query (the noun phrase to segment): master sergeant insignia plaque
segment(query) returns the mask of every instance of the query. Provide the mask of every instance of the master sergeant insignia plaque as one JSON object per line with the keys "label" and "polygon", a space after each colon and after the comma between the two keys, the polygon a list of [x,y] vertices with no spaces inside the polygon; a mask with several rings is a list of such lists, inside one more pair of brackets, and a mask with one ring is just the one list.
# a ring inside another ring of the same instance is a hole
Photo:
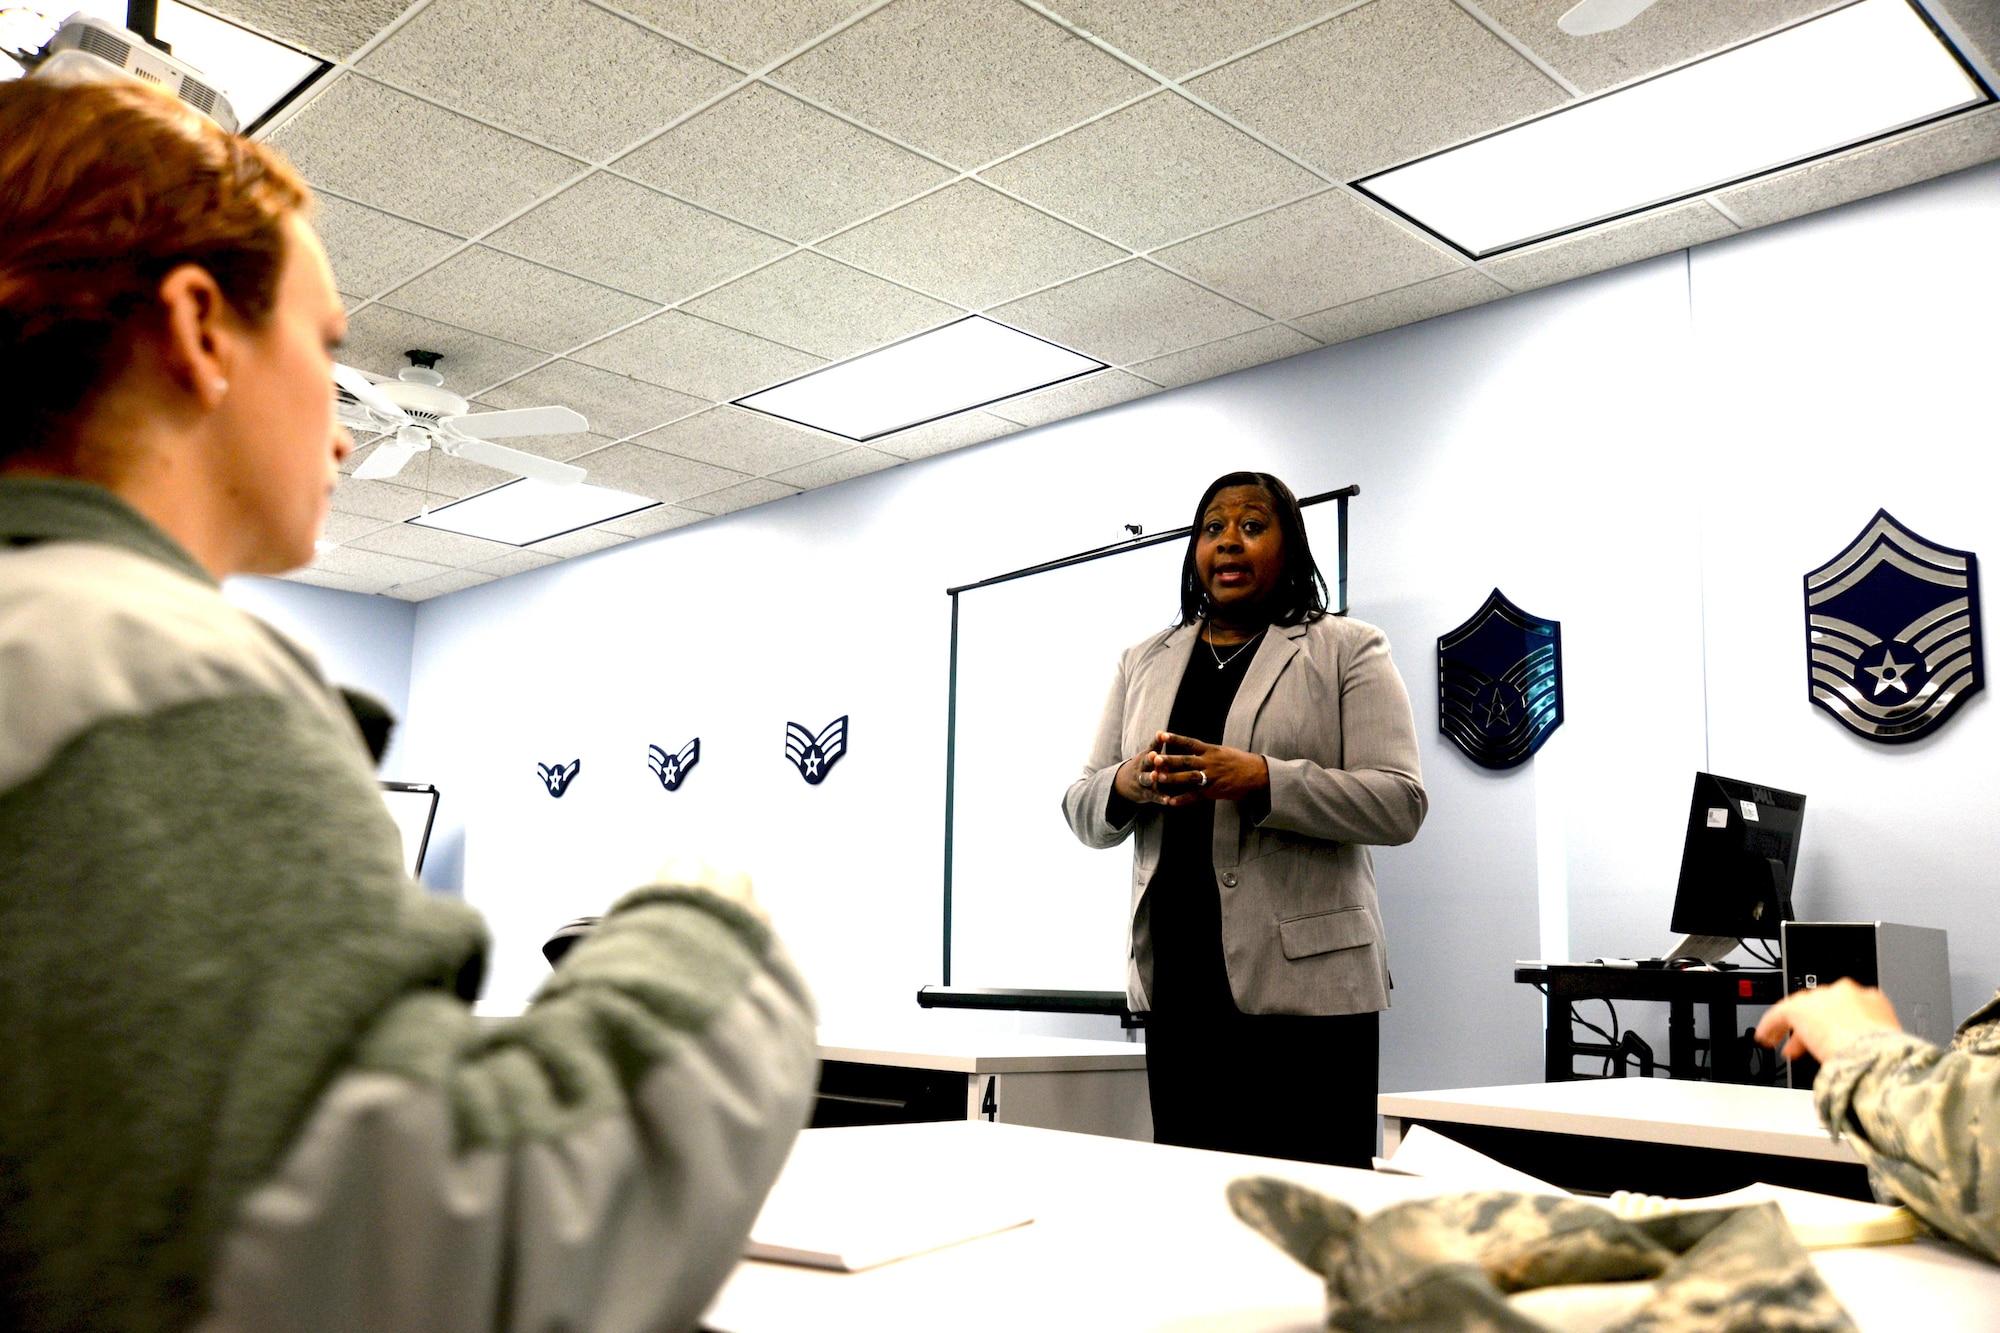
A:
{"label": "master sergeant insignia plaque", "polygon": [[1563,721],[1560,624],[1523,611],[1496,588],[1474,616],[1438,639],[1439,729],[1475,762],[1490,769],[1511,769],[1529,758]]}
{"label": "master sergeant insignia plaque", "polygon": [[1810,700],[1859,736],[1883,744],[1909,743],[1935,731],[1983,684],[1978,584],[1975,554],[1935,545],[1906,528],[1883,509],[1844,551],[1804,577]]}

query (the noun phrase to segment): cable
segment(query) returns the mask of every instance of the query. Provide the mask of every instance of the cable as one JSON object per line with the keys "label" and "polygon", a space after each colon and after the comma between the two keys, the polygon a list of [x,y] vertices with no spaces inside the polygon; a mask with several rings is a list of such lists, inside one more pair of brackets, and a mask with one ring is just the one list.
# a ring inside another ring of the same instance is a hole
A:
{"label": "cable", "polygon": [[[1618,1044],[1622,1033],[1614,1005],[1607,999],[1599,999],[1606,1004],[1612,1028],[1610,1032],[1581,1016],[1572,1002],[1568,1007],[1572,1025],[1580,1025],[1604,1039],[1607,1044],[1615,1048]],[[1612,1056],[1605,1056],[1600,1076],[1609,1078],[1611,1072]]]}
{"label": "cable", "polygon": [[1743,950],[1753,958],[1767,966],[1776,967],[1781,966],[1780,959],[1768,951],[1768,946],[1764,945],[1762,941],[1755,941],[1745,939],[1742,943]]}

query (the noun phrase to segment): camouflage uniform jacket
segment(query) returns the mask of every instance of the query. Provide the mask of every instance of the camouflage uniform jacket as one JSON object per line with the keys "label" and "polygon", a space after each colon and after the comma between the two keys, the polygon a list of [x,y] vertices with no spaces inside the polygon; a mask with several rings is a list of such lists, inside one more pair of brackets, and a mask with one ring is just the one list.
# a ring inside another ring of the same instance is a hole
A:
{"label": "camouflage uniform jacket", "polygon": [[1830,1132],[1846,1136],[1867,1164],[1878,1195],[1903,1203],[1931,1227],[1992,1259],[2000,1260],[2000,994],[1962,1023],[1952,1047],[1944,1051],[1916,1036],[1898,1032],[1872,1033],[1852,1043],[1824,1064],[1813,1085],[1818,1113]]}
{"label": "camouflage uniform jacket", "polygon": [[1274,1178],[1245,1178],[1229,1185],[1228,1200],[1239,1218],[1326,1280],[1328,1328],[1349,1333],[1550,1333],[1557,1328],[1586,1327],[1610,1333],[1854,1333],[1854,1325],[1820,1277],[1774,1204],[1670,1214],[1627,1222],[1590,1200],[1494,1191],[1441,1196],[1391,1205],[1370,1216],[1298,1184]]}

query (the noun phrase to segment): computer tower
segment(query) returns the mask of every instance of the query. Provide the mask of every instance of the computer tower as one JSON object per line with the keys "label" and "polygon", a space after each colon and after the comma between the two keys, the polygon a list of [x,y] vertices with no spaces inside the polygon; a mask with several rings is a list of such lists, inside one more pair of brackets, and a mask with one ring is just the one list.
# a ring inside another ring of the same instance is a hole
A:
{"label": "computer tower", "polygon": [[[1893,1004],[1905,1030],[1941,1046],[1949,1044],[1955,1030],[1946,931],[1886,922],[1784,922],[1780,938],[1786,994],[1812,988],[1847,977],[1863,985],[1879,987]],[[1790,1064],[1790,1086],[1809,1089],[1820,1066],[1804,1055]]]}

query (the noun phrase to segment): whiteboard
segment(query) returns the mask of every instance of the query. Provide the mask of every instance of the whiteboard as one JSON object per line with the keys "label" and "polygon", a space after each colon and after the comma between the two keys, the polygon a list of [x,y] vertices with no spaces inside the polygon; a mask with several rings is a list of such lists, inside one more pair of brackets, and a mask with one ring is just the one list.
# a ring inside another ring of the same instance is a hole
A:
{"label": "whiteboard", "polygon": [[[1081,775],[1123,650],[1169,627],[1178,614],[1179,580],[1186,540],[1173,540],[958,593],[950,812],[950,983],[953,987],[1118,991],[1126,989],[1125,934],[1130,901],[1131,842],[1109,850],[1086,849],[1069,830],[1060,805],[1067,787]],[[1304,509],[1308,535],[1333,600],[1338,601],[1339,504],[1327,503]]]}
{"label": "whiteboard", "polygon": [[386,783],[382,784],[384,799],[401,832],[406,871],[415,879],[421,869],[439,796],[435,788],[425,784]]}

